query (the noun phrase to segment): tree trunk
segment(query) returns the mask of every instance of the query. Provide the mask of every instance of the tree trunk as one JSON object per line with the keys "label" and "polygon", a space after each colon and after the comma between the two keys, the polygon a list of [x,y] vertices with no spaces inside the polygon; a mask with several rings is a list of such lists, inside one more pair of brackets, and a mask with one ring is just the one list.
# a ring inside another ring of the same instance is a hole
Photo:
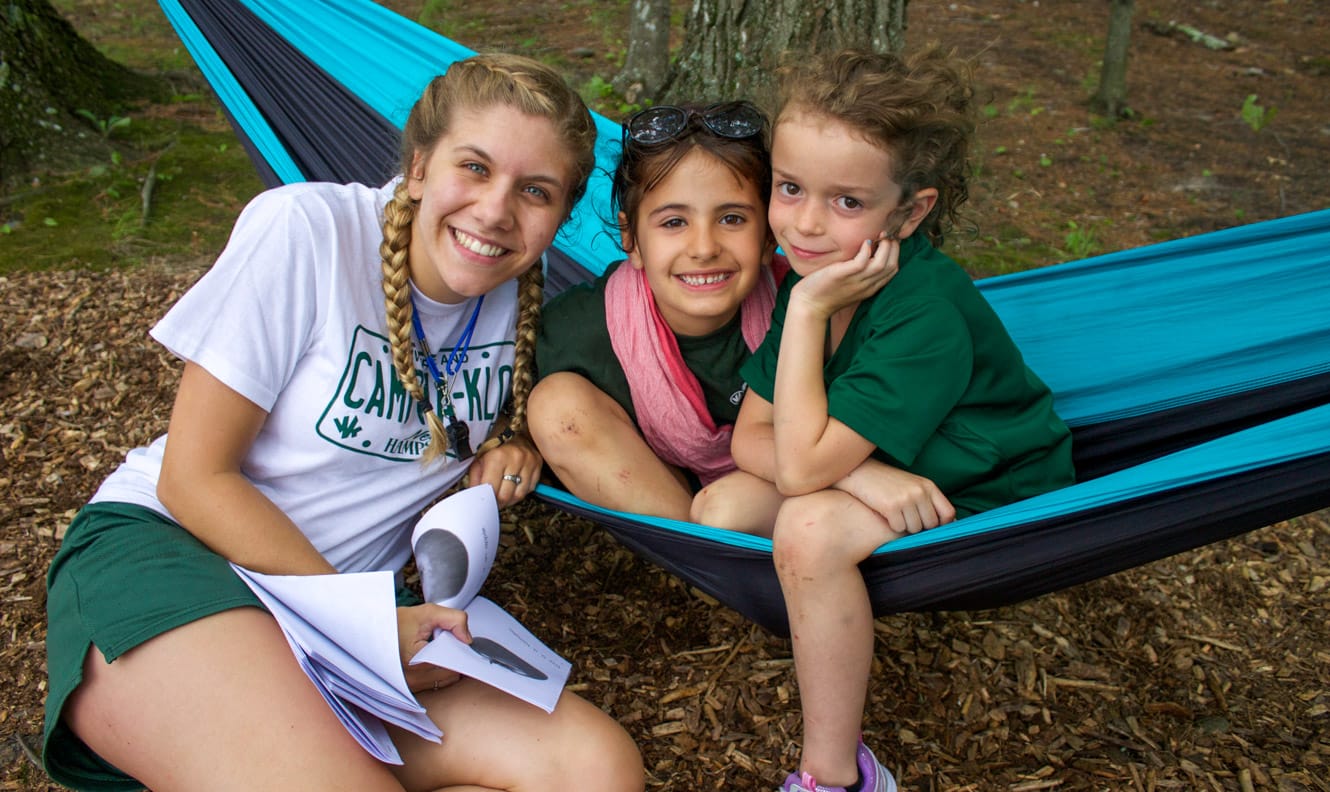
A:
{"label": "tree trunk", "polygon": [[100,135],[78,111],[84,111],[102,120],[121,110],[129,99],[164,95],[164,88],[154,79],[135,73],[101,55],[45,0],[7,0],[0,12],[0,186],[12,183],[17,175],[41,163],[52,148],[77,143],[78,133]]}
{"label": "tree trunk", "polygon": [[693,0],[686,23],[685,39],[665,94],[676,100],[699,100],[739,98],[768,99],[772,86],[773,71],[787,52],[794,57],[852,46],[880,52],[900,51],[904,45],[907,0]]}
{"label": "tree trunk", "polygon": [[613,81],[614,88],[631,104],[639,102],[643,98],[654,98],[668,76],[670,24],[670,0],[633,0],[631,4],[628,45],[623,68]]}
{"label": "tree trunk", "polygon": [[1092,107],[1103,115],[1116,117],[1127,114],[1126,97],[1126,76],[1131,26],[1135,0],[1110,0],[1110,15],[1099,88],[1091,101]]}

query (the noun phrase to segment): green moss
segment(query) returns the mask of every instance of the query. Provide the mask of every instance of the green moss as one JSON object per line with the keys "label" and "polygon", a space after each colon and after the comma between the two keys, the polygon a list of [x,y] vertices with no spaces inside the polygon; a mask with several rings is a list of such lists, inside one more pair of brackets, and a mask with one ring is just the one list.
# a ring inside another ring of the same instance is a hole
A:
{"label": "green moss", "polygon": [[1006,225],[986,234],[976,235],[956,234],[948,238],[945,252],[961,264],[976,278],[990,277],[1038,268],[1060,261],[1063,257],[1058,250],[1048,245],[1033,241],[1023,229],[1013,225]]}
{"label": "green moss", "polygon": [[[46,177],[44,184],[14,196],[0,221],[4,242],[0,247],[0,274],[23,270],[130,267],[155,260],[210,260],[220,251],[243,204],[263,187],[251,162],[231,131],[210,131],[166,121],[135,121],[122,132],[128,140],[108,162],[75,172]],[[151,178],[152,187],[145,217],[144,186]]]}

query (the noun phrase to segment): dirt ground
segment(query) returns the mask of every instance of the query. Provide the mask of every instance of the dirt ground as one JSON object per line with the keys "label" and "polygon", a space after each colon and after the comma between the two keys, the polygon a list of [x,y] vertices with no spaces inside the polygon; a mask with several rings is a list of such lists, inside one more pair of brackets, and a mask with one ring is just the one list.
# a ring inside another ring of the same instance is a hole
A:
{"label": "dirt ground", "polygon": [[[895,615],[881,619],[865,737],[908,790],[1330,790],[1330,512],[1319,512],[1019,605],[984,611]],[[969,4],[913,0],[910,41],[938,40],[973,58],[984,102],[979,174],[969,213],[975,229],[952,252],[980,274],[1050,263],[1330,206],[1330,12],[1320,0],[1137,2],[1128,82],[1133,118],[1112,126],[1092,117],[1083,103],[1097,79],[1107,3],[999,1]],[[526,503],[505,513],[505,537],[489,592],[574,662],[573,687],[620,718],[643,748],[651,790],[770,790],[795,766],[801,729],[788,642],[762,632],[629,552],[592,524]],[[40,732],[45,689],[43,575],[68,520],[126,451],[164,430],[179,366],[145,336],[147,328],[200,272],[198,263],[177,263],[126,272],[60,272],[0,277],[0,598],[0,789],[53,789],[25,754]],[[616,3],[591,26],[582,12],[559,14],[551,3],[455,1],[449,14],[468,22],[452,35],[473,47],[532,51],[561,61],[574,80],[610,75],[615,49],[601,31],[622,23],[625,8]],[[1184,34],[1184,26],[1216,37],[1215,49]]]}

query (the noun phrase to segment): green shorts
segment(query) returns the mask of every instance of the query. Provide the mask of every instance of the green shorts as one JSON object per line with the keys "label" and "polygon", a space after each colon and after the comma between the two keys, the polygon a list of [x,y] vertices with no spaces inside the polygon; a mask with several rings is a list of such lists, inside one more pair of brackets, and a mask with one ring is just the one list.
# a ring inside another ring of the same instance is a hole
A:
{"label": "green shorts", "polygon": [[72,521],[47,575],[47,662],[49,685],[45,714],[44,763],[48,774],[59,783],[80,790],[138,790],[144,787],[100,758],[69,730],[60,717],[65,703],[82,680],[82,668],[89,648],[95,644],[108,662],[159,634],[209,615],[240,606],[263,606],[223,559],[174,522],[146,508],[131,505],[98,503],[86,506]]}

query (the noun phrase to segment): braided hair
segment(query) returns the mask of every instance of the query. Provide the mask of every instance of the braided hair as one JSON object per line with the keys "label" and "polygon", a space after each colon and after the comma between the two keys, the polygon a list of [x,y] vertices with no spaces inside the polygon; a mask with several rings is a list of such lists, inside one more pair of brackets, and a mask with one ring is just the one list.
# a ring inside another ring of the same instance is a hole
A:
{"label": "braided hair", "polygon": [[[526,114],[549,119],[572,156],[574,168],[564,218],[584,193],[595,162],[595,125],[584,103],[555,70],[526,57],[502,54],[483,54],[453,63],[444,74],[434,77],[412,109],[405,124],[400,152],[402,173],[408,173],[416,154],[426,154],[448,133],[455,110],[507,106]],[[408,394],[422,404],[428,403],[414,361],[413,310],[410,294],[409,250],[418,203],[410,197],[404,178],[385,207],[380,251],[388,333],[396,376]],[[519,278],[519,315],[516,330],[510,429],[523,432],[526,419],[526,398],[534,383],[534,347],[543,299],[543,274],[535,261]],[[431,439],[421,458],[426,464],[447,452],[447,437],[441,420],[434,410],[425,411]],[[476,451],[482,454],[501,443],[492,437]]]}

